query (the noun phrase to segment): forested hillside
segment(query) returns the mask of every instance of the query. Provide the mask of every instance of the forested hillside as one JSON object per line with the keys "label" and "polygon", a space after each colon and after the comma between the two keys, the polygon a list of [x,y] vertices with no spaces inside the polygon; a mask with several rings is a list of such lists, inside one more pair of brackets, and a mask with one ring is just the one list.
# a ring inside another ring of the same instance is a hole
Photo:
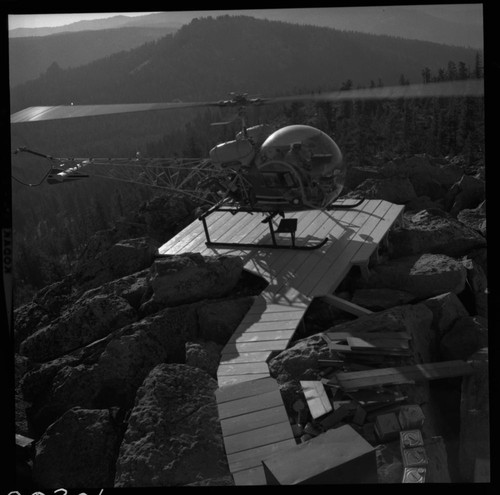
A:
{"label": "forested hillside", "polygon": [[54,34],[49,36],[26,37],[9,39],[9,77],[11,87],[39,77],[49,66],[55,62],[62,68],[77,67],[118,52],[135,48],[145,43],[162,37],[176,29],[152,27],[145,28],[133,27],[124,27],[119,29],[111,29]]}
{"label": "forested hillside", "polygon": [[268,96],[314,90],[338,88],[342,82],[350,78],[359,85],[368,85],[372,81],[381,81],[385,85],[397,84],[402,73],[412,82],[421,82],[421,69],[427,66],[433,71],[445,66],[449,60],[461,61],[472,67],[476,52],[473,50],[399,38],[338,31],[333,29],[262,20],[242,16],[234,17],[223,17],[196,19],[173,34],[131,50],[106,57],[78,68],[63,69],[57,64],[53,64],[42,77],[14,88],[12,92],[11,112],[33,105],[43,105],[155,101],[220,99],[231,91],[258,93]]}
{"label": "forested hillside", "polygon": [[[53,68],[38,80],[22,85],[12,95],[13,111],[28,105],[99,102],[210,99],[225,98],[228,91],[262,92],[264,97],[300,91],[314,91],[483,77],[482,55],[472,51],[386,37],[371,36],[239,17],[195,21],[174,35],[75,69]],[[277,128],[289,124],[308,124],[320,128],[333,137],[343,151],[348,167],[373,163],[376,157],[423,153],[438,157],[458,156],[472,164],[481,162],[484,148],[484,112],[482,99],[462,98],[445,99],[433,98],[422,100],[385,101],[274,105],[249,109],[249,125],[266,122]],[[74,183],[27,187],[13,180],[16,304],[20,303],[35,291],[67,273],[84,249],[91,235],[98,230],[112,227],[119,220],[139,225],[138,235],[150,234],[165,243],[169,234],[167,225],[151,227],[147,211],[139,205],[159,192],[152,189],[92,178]],[[206,157],[211,146],[234,138],[237,126],[210,127],[211,122],[230,119],[235,109],[180,110],[12,125],[12,149],[24,145],[54,156],[134,156],[138,150],[145,156],[173,156]],[[13,159],[13,174],[24,182],[36,183],[48,169],[48,161],[17,154]]]}

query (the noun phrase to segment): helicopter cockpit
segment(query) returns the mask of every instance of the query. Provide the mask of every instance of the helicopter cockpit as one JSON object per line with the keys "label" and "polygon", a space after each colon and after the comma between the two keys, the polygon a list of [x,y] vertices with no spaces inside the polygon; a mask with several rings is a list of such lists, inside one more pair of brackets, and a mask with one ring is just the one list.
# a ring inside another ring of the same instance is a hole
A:
{"label": "helicopter cockpit", "polygon": [[[337,199],[343,188],[346,170],[339,147],[329,136],[322,131],[307,125],[291,125],[280,129],[269,136],[264,142],[256,159],[256,164],[259,171],[265,178],[264,188],[274,189],[274,194],[278,193],[287,202],[292,205],[316,208],[324,208]],[[271,203],[272,192],[260,190],[256,192],[258,200],[263,201],[267,198]],[[274,173],[274,186],[271,177]]]}

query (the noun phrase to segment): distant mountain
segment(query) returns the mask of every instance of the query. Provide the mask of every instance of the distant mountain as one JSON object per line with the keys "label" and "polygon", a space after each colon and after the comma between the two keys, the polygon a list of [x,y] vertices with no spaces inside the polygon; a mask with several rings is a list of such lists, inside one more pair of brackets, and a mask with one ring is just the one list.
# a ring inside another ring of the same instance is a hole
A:
{"label": "distant mountain", "polygon": [[41,77],[13,88],[11,95],[12,112],[27,106],[36,105],[136,102],[183,100],[223,99],[231,90],[271,96],[302,91],[338,89],[342,83],[350,79],[357,85],[368,85],[372,82],[388,85],[398,84],[401,75],[413,82],[422,81],[422,70],[427,67],[434,72],[441,68],[446,68],[449,61],[460,62],[473,68],[476,54],[475,50],[401,38],[341,31],[333,29],[257,19],[244,16],[223,16],[192,21],[176,32],[131,50],[114,54],[80,67],[64,69],[55,63]]}
{"label": "distant mountain", "polygon": [[483,49],[483,21],[478,15],[479,4],[470,5],[435,5],[375,7],[371,6],[352,7],[300,8],[268,9],[223,10],[150,13],[144,16],[130,17],[122,15],[100,20],[82,21],[63,26],[48,28],[20,28],[9,31],[9,37],[43,36],[64,32],[74,32],[86,30],[113,29],[124,27],[165,27],[176,30],[182,25],[189,23],[194,18],[203,16],[236,15],[246,15],[261,19],[278,20],[294,23],[336,28],[342,30],[395,36],[479,49]]}
{"label": "distant mountain", "polygon": [[73,32],[66,32],[44,36],[18,37],[9,40],[10,78],[11,87],[38,77],[47,70],[50,65],[55,62],[62,68],[77,67],[118,52],[135,48],[143,44],[162,37],[176,29],[169,27],[119,27],[115,29],[92,30]]}

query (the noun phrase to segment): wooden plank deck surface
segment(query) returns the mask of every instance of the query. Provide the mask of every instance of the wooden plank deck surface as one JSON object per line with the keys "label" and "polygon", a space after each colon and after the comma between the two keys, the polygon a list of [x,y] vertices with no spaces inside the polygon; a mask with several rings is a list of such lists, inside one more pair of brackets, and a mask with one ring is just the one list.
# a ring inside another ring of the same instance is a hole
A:
{"label": "wooden plank deck surface", "polygon": [[[180,254],[188,252],[197,252],[205,256],[234,255],[242,258],[245,269],[266,280],[268,285],[255,301],[223,349],[217,375],[219,387],[216,397],[230,471],[237,485],[266,484],[261,461],[272,454],[296,444],[277,383],[270,377],[267,363],[273,354],[286,349],[313,298],[332,294],[354,265],[367,265],[370,258],[393,225],[401,220],[404,207],[381,200],[366,200],[356,208],[327,211],[312,210],[287,214],[286,218],[297,218],[296,246],[309,246],[327,238],[326,245],[314,250],[266,249],[225,246],[207,246],[202,221],[196,220],[160,248],[159,254]],[[233,242],[259,244],[271,244],[269,226],[262,223],[262,214],[215,212],[206,219],[212,242]],[[290,245],[290,234],[276,234],[277,244]]]}

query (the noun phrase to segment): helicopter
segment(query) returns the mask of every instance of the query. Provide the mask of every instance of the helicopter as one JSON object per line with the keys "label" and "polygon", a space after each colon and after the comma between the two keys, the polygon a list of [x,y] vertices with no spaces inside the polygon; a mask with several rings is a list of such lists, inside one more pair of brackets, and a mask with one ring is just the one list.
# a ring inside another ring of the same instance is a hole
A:
{"label": "helicopter", "polygon": [[[58,158],[25,148],[18,148],[14,153],[27,152],[45,158],[51,162],[50,168],[43,180],[52,185],[81,180],[93,176],[149,185],[196,198],[208,206],[198,217],[203,223],[208,247],[220,244],[211,241],[206,220],[214,211],[229,211],[233,213],[261,213],[266,216],[262,222],[269,224],[272,241],[269,245],[246,245],[243,247],[260,247],[302,249],[318,249],[326,240],[311,246],[295,246],[296,219],[285,219],[285,213],[308,210],[329,210],[339,208],[353,208],[360,205],[365,199],[360,199],[350,202],[338,201],[344,189],[347,165],[338,144],[323,131],[312,126],[295,124],[276,129],[266,124],[247,126],[246,109],[251,106],[302,100],[313,101],[343,101],[357,99],[423,98],[433,96],[483,96],[483,79],[467,80],[350,90],[320,94],[289,96],[271,98],[249,97],[247,93],[230,93],[230,99],[210,102],[184,102],[98,105],[75,105],[44,107],[30,107],[11,115],[11,124],[57,119],[76,118],[110,114],[192,107],[238,107],[236,117],[227,122],[216,122],[211,125],[225,125],[240,119],[241,129],[232,140],[221,143],[212,148],[207,159],[172,158],[168,159],[143,158],[140,154],[131,159],[105,158]],[[278,231],[292,233],[292,244],[288,246],[277,246],[275,235]],[[273,221],[278,215],[283,219],[275,231]],[[243,246],[236,243],[230,246]]]}

